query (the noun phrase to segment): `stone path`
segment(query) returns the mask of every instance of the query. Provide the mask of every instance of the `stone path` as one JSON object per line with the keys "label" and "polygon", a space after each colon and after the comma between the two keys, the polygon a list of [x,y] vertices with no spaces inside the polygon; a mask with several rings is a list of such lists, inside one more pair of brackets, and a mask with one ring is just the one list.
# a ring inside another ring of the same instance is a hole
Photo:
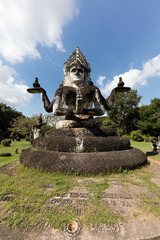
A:
{"label": "stone path", "polygon": [[154,164],[160,165],[160,161],[155,160],[149,157],[147,158],[149,162],[156,163]]}
{"label": "stone path", "polygon": [[[151,194],[148,190],[147,184],[146,186],[127,184],[127,188],[124,183],[118,180],[110,179],[109,186],[110,187],[103,191],[101,203],[112,208],[112,211],[122,216],[126,220],[121,220],[117,223],[113,224],[93,224],[88,227],[81,225],[81,223],[74,219],[66,227],[65,231],[50,228],[50,226],[46,224],[44,228],[40,230],[32,227],[30,227],[24,232],[21,230],[10,230],[1,226],[0,227],[0,240],[69,240],[73,239],[78,240],[116,240],[156,240],[160,239],[160,219],[151,214],[143,213],[140,198],[152,199],[152,204],[156,206],[160,212],[160,205],[159,198],[160,194]],[[82,185],[86,182],[86,178],[77,180],[77,186],[68,193],[62,196],[58,195],[58,194],[50,198],[47,203],[51,209],[57,206],[69,205],[71,204],[75,206],[80,216],[84,214],[84,206],[88,199],[94,198],[94,195],[85,187]],[[160,162],[148,158],[151,163],[150,167],[155,175],[152,182],[160,186]],[[53,190],[51,186],[47,186],[45,192],[47,195]],[[103,177],[96,179],[89,179],[92,181],[103,181]],[[135,181],[140,181],[139,179],[135,179]]]}

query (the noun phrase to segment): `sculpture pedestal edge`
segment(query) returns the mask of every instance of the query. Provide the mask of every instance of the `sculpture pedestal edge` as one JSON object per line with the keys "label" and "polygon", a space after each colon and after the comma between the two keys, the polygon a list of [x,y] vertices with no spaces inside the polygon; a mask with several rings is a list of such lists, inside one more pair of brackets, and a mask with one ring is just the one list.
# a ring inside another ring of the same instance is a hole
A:
{"label": "sculpture pedestal edge", "polygon": [[35,168],[40,169],[44,171],[50,172],[71,173],[98,174],[102,173],[106,174],[112,172],[117,171],[121,169],[125,169],[129,170],[137,168],[146,164],[147,162],[147,158],[145,154],[141,151],[139,149],[133,148],[127,150],[115,151],[102,152],[88,153],[76,153],[60,152],[52,151],[38,150],[34,148],[30,148],[23,151],[20,157],[20,162],[26,166],[31,168]]}

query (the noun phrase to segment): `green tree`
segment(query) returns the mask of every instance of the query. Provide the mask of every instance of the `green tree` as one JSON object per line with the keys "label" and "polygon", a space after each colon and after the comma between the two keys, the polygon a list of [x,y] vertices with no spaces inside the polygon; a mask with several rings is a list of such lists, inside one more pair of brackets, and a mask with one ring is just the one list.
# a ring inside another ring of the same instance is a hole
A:
{"label": "green tree", "polygon": [[21,135],[23,137],[30,137],[32,130],[33,126],[36,124],[38,116],[34,116],[30,118],[29,117],[19,116],[19,117],[13,120],[11,124],[11,128],[10,126],[9,131],[11,132],[11,136],[17,136]]}
{"label": "green tree", "polygon": [[7,104],[1,103],[0,104],[0,139],[9,137],[10,133],[9,133],[8,129],[10,126],[10,122],[14,119],[20,116],[23,116],[21,112],[16,111],[15,109],[8,106],[5,105]]}
{"label": "green tree", "polygon": [[154,136],[156,137],[160,135],[160,99],[158,98],[154,98],[149,105],[144,105],[139,108],[139,111],[140,119],[138,122],[138,127],[144,135],[145,134],[149,134],[150,136]]}
{"label": "green tree", "polygon": [[101,127],[104,128],[112,128],[116,129],[116,125],[115,122],[114,122],[107,116],[103,116],[101,117],[97,117],[94,119],[101,121],[102,123]]}
{"label": "green tree", "polygon": [[137,90],[130,90],[129,92],[121,93],[119,93],[116,95],[115,102],[111,110],[109,111],[108,112],[109,118],[115,123],[117,128],[117,132],[119,135],[124,134],[129,134],[132,130],[136,130],[137,128],[136,124],[139,119],[138,105],[142,97],[137,94]]}

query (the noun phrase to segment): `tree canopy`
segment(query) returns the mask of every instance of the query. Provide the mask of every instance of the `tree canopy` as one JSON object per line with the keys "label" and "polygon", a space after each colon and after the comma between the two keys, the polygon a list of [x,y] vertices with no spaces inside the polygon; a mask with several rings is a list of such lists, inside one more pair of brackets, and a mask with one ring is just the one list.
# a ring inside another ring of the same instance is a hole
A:
{"label": "tree canopy", "polygon": [[38,117],[39,116],[35,117],[32,117],[30,118],[22,116],[18,116],[20,117],[13,119],[13,120],[10,125],[12,126],[9,129],[11,133],[12,136],[19,136],[19,135],[23,137],[29,137],[31,134],[31,132],[34,124],[35,126],[36,122],[36,121]]}
{"label": "tree canopy", "polygon": [[137,94],[137,90],[130,90],[129,92],[123,93],[119,93],[116,95],[115,102],[111,110],[109,111],[108,112],[109,117],[116,125],[117,130],[118,134],[127,134],[131,132],[133,130],[137,129],[136,124],[136,123],[139,118],[138,105],[142,97]]}
{"label": "tree canopy", "polygon": [[10,133],[8,129],[10,126],[11,121],[16,118],[20,116],[24,116],[23,115],[22,113],[15,110],[15,109],[5,105],[4,103],[0,103],[0,139],[9,137]]}
{"label": "tree canopy", "polygon": [[149,134],[150,136],[154,136],[156,137],[160,135],[160,99],[158,98],[154,98],[149,105],[144,105],[140,107],[139,108],[139,113],[140,119],[138,122],[138,127],[144,135],[145,134]]}

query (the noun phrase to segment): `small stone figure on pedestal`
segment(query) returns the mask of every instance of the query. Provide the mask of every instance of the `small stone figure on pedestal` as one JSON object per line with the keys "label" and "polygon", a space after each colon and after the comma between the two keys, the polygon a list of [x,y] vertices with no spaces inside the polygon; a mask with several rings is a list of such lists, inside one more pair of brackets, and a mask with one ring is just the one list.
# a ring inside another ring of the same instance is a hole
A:
{"label": "small stone figure on pedestal", "polygon": [[157,143],[156,142],[152,142],[152,152],[155,152],[153,153],[157,152]]}
{"label": "small stone figure on pedestal", "polygon": [[45,122],[44,124],[42,121],[42,114],[40,114],[37,120],[37,124],[34,125],[32,129],[33,133],[33,139],[37,139],[36,138],[41,136],[41,127],[47,123]]}

